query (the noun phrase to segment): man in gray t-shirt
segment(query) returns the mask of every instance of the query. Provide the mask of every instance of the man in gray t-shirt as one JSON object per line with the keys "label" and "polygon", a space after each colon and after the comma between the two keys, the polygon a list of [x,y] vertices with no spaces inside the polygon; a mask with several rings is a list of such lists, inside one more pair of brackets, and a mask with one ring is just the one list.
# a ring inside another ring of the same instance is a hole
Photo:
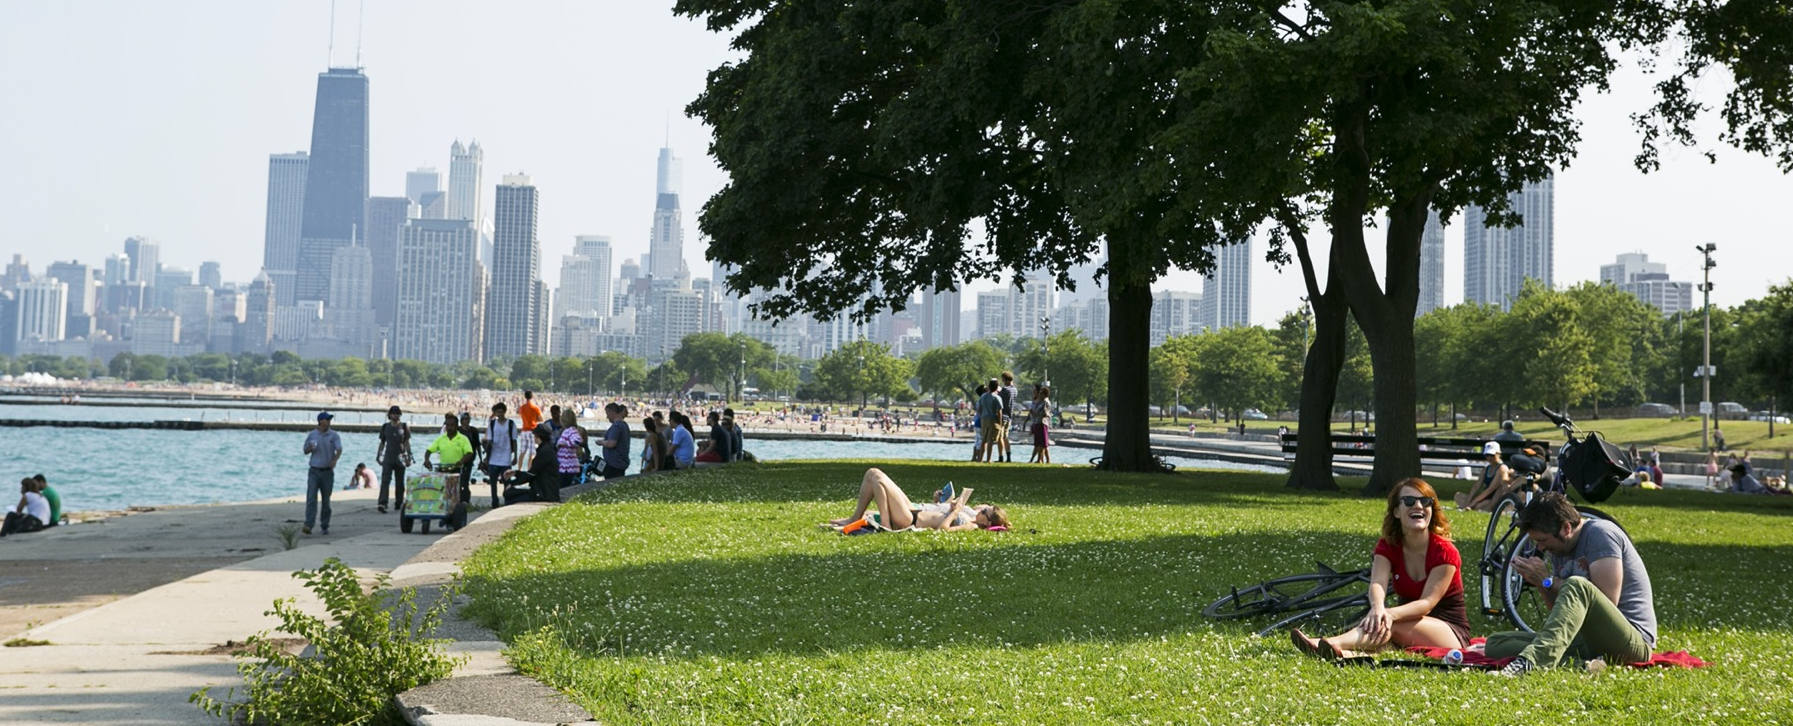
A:
{"label": "man in gray t-shirt", "polygon": [[1567,659],[1586,660],[1601,658],[1618,663],[1648,661],[1658,638],[1650,577],[1631,539],[1615,524],[1603,520],[1585,519],[1561,493],[1550,492],[1540,496],[1520,512],[1520,524],[1534,544],[1551,556],[1551,566],[1534,557],[1515,557],[1513,565],[1529,584],[1540,589],[1552,610],[1535,633],[1499,633],[1489,638],[1485,652],[1492,658],[1517,656],[1501,673],[1519,676],[1536,668],[1557,666]]}

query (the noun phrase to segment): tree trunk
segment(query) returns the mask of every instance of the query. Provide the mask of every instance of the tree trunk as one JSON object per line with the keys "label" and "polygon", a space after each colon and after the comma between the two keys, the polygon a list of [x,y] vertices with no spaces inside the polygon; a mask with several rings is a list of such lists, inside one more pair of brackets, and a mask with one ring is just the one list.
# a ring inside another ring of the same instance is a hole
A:
{"label": "tree trunk", "polygon": [[1330,437],[1330,418],[1338,387],[1339,374],[1344,362],[1347,332],[1346,307],[1341,301],[1329,301],[1323,298],[1314,298],[1315,338],[1307,353],[1300,398],[1299,418],[1297,424],[1296,457],[1284,486],[1295,489],[1337,491],[1339,487],[1333,473],[1333,452]]}
{"label": "tree trunk", "polygon": [[1109,340],[1109,411],[1102,456],[1102,468],[1109,471],[1136,472],[1159,472],[1150,450],[1148,414],[1150,379],[1147,362],[1150,358],[1150,319],[1153,302],[1148,279],[1127,273],[1148,268],[1132,248],[1138,245],[1110,238],[1108,246],[1110,254],[1108,284],[1110,309]]}

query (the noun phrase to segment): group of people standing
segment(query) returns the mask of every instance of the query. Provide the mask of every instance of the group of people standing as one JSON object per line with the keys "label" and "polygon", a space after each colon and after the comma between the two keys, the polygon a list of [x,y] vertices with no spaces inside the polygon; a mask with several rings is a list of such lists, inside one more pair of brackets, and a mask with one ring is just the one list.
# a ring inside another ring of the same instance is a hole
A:
{"label": "group of people standing", "polygon": [[[1020,402],[1013,371],[1006,371],[976,389],[974,429],[976,433],[972,462],[1011,462],[1010,430],[1021,427],[1031,438],[1034,447],[1029,463],[1051,463],[1049,429],[1053,409],[1049,386],[1043,383],[1032,385],[1032,394],[1027,402]],[[1023,408],[1024,418],[1017,419],[1017,408]]]}

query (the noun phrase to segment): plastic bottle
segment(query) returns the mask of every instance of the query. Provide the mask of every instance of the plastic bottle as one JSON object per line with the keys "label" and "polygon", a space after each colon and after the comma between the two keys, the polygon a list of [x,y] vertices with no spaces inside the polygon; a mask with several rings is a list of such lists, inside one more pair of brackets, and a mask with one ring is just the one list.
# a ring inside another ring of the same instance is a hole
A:
{"label": "plastic bottle", "polygon": [[1463,654],[1461,650],[1453,648],[1447,652],[1443,660],[1448,665],[1461,665],[1463,661]]}

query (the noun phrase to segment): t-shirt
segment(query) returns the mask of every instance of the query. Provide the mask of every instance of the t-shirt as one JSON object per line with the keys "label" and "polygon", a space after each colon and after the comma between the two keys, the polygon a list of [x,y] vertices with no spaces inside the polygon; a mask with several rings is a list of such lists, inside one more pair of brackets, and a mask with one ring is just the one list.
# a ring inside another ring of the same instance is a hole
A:
{"label": "t-shirt", "polygon": [[44,520],[46,524],[53,525],[60,520],[62,509],[61,499],[59,493],[52,487],[45,485],[42,495],[47,501],[50,509],[49,514],[50,519]]}
{"label": "t-shirt", "polygon": [[380,463],[390,466],[402,466],[406,443],[409,437],[408,426],[402,422],[394,423],[389,421],[382,424],[379,434],[379,440],[384,444],[383,457]]}
{"label": "t-shirt", "polygon": [[673,456],[680,468],[689,468],[693,463],[695,455],[695,441],[690,432],[682,426],[674,425],[669,440]]}
{"label": "t-shirt", "polygon": [[578,428],[569,426],[561,430],[557,437],[557,460],[559,472],[563,474],[577,474],[581,469],[581,463],[579,457],[579,451],[583,443],[583,439]]}
{"label": "t-shirt", "polygon": [[45,497],[34,491],[24,493],[25,509],[24,513],[36,518],[41,522],[47,525],[52,521],[50,515],[50,507]]}
{"label": "t-shirt", "polygon": [[310,453],[310,466],[316,468],[327,468],[333,466],[336,458],[342,451],[342,445],[339,434],[333,430],[326,432],[313,429],[307,436],[306,445],[312,449]]}
{"label": "t-shirt", "polygon": [[1462,567],[1460,554],[1452,542],[1445,538],[1434,534],[1430,536],[1421,576],[1417,580],[1409,575],[1402,546],[1383,539],[1378,540],[1373,553],[1373,557],[1380,557],[1389,563],[1392,571],[1390,585],[1398,601],[1403,604],[1417,600],[1423,596],[1426,582],[1432,570],[1441,565],[1449,565],[1456,568],[1442,598],[1429,614],[1451,626],[1461,634],[1466,636],[1469,631],[1462,578]]}
{"label": "t-shirt", "polygon": [[522,431],[528,432],[534,429],[537,424],[541,422],[542,418],[541,409],[531,400],[527,401],[518,408],[518,413],[521,420]]}
{"label": "t-shirt", "polygon": [[1657,622],[1653,606],[1653,591],[1649,576],[1631,540],[1616,524],[1602,520],[1585,520],[1574,548],[1568,556],[1560,558],[1553,557],[1553,577],[1560,582],[1574,576],[1588,577],[1591,563],[1613,556],[1620,559],[1623,578],[1619,599],[1615,605],[1628,622],[1639,631],[1646,643],[1653,648],[1657,640]]}
{"label": "t-shirt", "polygon": [[1018,395],[1017,386],[1011,385],[1000,386],[1000,398],[1002,402],[1002,410],[1005,421],[1013,418],[1014,412],[1014,403]]}
{"label": "t-shirt", "polygon": [[506,419],[489,419],[486,435],[486,442],[488,453],[488,465],[508,467],[513,464],[512,439],[517,436],[516,422]]}
{"label": "t-shirt", "polygon": [[439,463],[444,466],[459,466],[463,458],[473,454],[472,444],[468,437],[461,435],[450,436],[445,433],[437,437],[426,450],[437,455]]}
{"label": "t-shirt", "polygon": [[977,412],[980,425],[996,421],[1002,412],[1002,403],[999,396],[993,393],[986,393],[979,399]]}
{"label": "t-shirt", "polygon": [[711,451],[715,454],[724,462],[732,461],[733,441],[733,435],[721,425],[718,424],[711,426],[709,435],[712,442],[712,447]]}
{"label": "t-shirt", "polygon": [[630,428],[625,420],[619,419],[611,423],[605,434],[605,440],[615,442],[615,446],[602,449],[602,459],[607,468],[626,469],[629,463],[630,449]]}

